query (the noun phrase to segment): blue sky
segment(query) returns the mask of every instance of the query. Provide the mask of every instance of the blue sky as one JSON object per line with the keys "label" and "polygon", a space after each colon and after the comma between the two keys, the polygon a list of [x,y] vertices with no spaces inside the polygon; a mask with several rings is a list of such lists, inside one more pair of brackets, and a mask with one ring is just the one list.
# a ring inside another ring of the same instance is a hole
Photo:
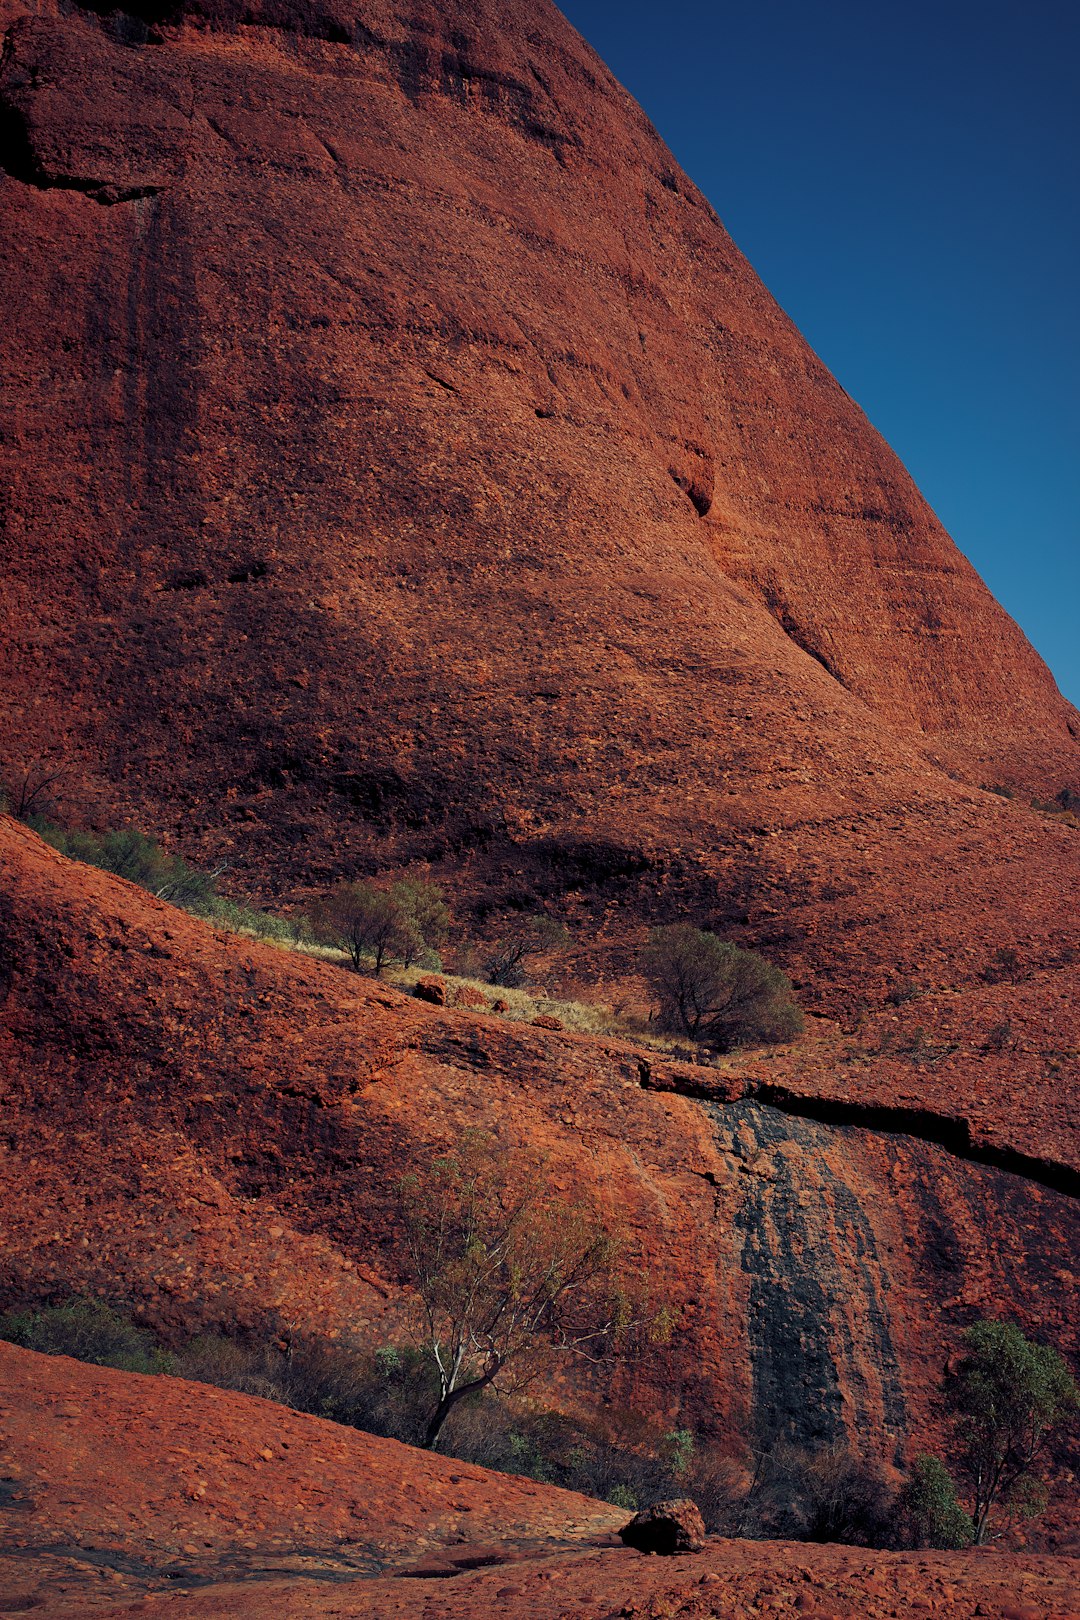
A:
{"label": "blue sky", "polygon": [[1070,0],[743,0],[740,5],[690,0],[566,0],[561,8],[639,102],[775,296],[905,463],[950,533],[1049,664],[1063,692],[1080,705],[1080,523],[1080,4]]}

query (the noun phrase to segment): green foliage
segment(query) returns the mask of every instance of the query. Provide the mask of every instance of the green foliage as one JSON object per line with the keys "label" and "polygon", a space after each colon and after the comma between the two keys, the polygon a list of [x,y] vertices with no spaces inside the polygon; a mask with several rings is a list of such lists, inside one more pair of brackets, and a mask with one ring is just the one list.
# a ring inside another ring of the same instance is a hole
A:
{"label": "green foliage", "polygon": [[530,962],[535,958],[565,949],[569,942],[569,934],[564,925],[542,912],[523,916],[490,947],[484,966],[485,977],[490,984],[512,988],[522,985],[528,977]]}
{"label": "green foliage", "polygon": [[653,929],[641,957],[642,970],[658,999],[662,1027],[726,1051],[743,1044],[776,1043],[792,1039],[804,1026],[787,977],[757,953],[746,951],[688,923]]}
{"label": "green foliage", "polygon": [[946,1389],[953,1416],[957,1462],[970,1488],[975,1542],[985,1542],[993,1510],[997,1505],[1028,1513],[1033,1502],[1032,1487],[1038,1482],[1038,1464],[1053,1433],[1074,1418],[1080,1408],[1080,1391],[1061,1355],[1051,1347],[1027,1339],[1015,1324],[983,1319],[973,1324],[963,1335],[967,1353]]}
{"label": "green foliage", "polygon": [[222,897],[217,897],[210,908],[202,913],[218,927],[238,933],[243,933],[291,947],[310,942],[312,935],[310,921],[302,915],[286,916]]}
{"label": "green foliage", "polygon": [[916,1457],[906,1479],[898,1501],[898,1516],[906,1532],[906,1537],[914,1546],[944,1549],[958,1549],[971,1545],[975,1537],[975,1528],[972,1519],[959,1504],[955,1485],[943,1462],[935,1456],[923,1454]]}
{"label": "green foliage", "polygon": [[553,1349],[597,1359],[630,1327],[630,1312],[615,1269],[617,1245],[586,1208],[550,1194],[542,1163],[505,1151],[479,1131],[466,1132],[453,1150],[434,1159],[424,1171],[405,1176],[400,1187],[400,1215],[416,1294],[424,1349],[438,1373],[439,1395],[423,1443],[433,1448],[451,1411],[464,1398],[488,1388],[521,1388]]}
{"label": "green foliage", "polygon": [[312,921],[316,938],[324,943],[334,945],[348,954],[356,971],[361,972],[364,960],[370,960],[375,977],[381,976],[384,966],[393,961],[402,961],[416,949],[416,940],[408,918],[393,895],[367,881],[341,882],[320,900],[314,910]]}
{"label": "green foliage", "polygon": [[450,916],[442,892],[437,885],[424,880],[406,879],[391,885],[390,897],[399,910],[403,926],[403,965],[407,968],[416,962],[425,967],[439,967],[438,949],[446,940],[449,934]]}
{"label": "green foliage", "polygon": [[94,866],[135,883],[161,899],[204,916],[212,915],[217,904],[215,877],[191,866],[180,856],[166,854],[155,841],[132,829],[118,829],[99,834],[87,831],[65,830],[50,823],[35,822],[32,818],[30,823],[43,838],[67,857]]}
{"label": "green foliage", "polygon": [[694,1433],[684,1428],[678,1428],[667,1433],[664,1437],[664,1443],[673,1477],[678,1480],[684,1479],[693,1464],[696,1447]]}
{"label": "green foliage", "polygon": [[79,1360],[131,1372],[148,1373],[169,1372],[172,1368],[171,1358],[157,1348],[152,1335],[103,1302],[90,1298],[78,1298],[65,1303],[33,1310],[11,1311],[0,1317],[0,1338],[44,1354],[69,1356]]}

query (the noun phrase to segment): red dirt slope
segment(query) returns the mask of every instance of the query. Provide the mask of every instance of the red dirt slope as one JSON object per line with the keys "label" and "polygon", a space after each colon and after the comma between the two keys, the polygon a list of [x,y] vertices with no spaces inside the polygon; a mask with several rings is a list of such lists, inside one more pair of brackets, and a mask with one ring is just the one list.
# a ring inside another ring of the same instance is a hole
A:
{"label": "red dirt slope", "polygon": [[712,1541],[699,1556],[650,1559],[610,1541],[627,1514],[606,1504],[416,1451],[243,1396],[165,1378],[148,1379],[0,1346],[0,1440],[3,1450],[0,1508],[0,1614],[55,1616],[171,1613],[176,1604],[186,1616],[289,1620],[326,1615],[466,1620],[488,1615],[524,1620],[601,1620],[611,1616],[699,1620],[718,1615],[828,1616],[833,1620],[921,1614],[959,1620],[990,1613],[1002,1620],[1075,1620],[1080,1559],[995,1553],[891,1555],[844,1548]]}
{"label": "red dirt slope", "polygon": [[[75,807],[177,836],[187,851],[277,892],[356,867],[439,862],[468,895],[538,885],[629,901],[631,912],[747,911],[756,937],[793,871],[860,898],[848,908],[804,894],[820,933],[803,954],[818,985],[842,976],[853,993],[867,958],[938,956],[1070,930],[1060,897],[1075,880],[1075,846],[926,768],[927,756],[970,782],[1021,780],[1047,796],[1076,783],[1080,720],[934,519],[901,466],[777,307],[637,108],[547,0],[315,1],[180,0],[109,15],[48,0],[0,0],[6,40],[0,92],[5,131],[0,285],[8,288],[2,469],[7,495],[0,713],[16,762],[50,752],[70,762]],[[1000,838],[1014,874],[981,869]],[[1052,895],[1047,916],[1023,897],[1028,884]],[[626,904],[607,919],[624,938]]]}
{"label": "red dirt slope", "polygon": [[[171,1378],[149,1378],[37,1355],[0,1343],[0,1440],[8,1492],[0,1521],[0,1612],[4,1612],[4,1587],[19,1575],[12,1548],[42,1550],[35,1576],[62,1590],[66,1579],[99,1601],[127,1587],[167,1589],[169,1583],[310,1570],[371,1575],[440,1551],[496,1539],[545,1549],[600,1538],[625,1521],[626,1513],[605,1503],[435,1456],[259,1400]],[[142,1567],[143,1580],[124,1580],[133,1560]]]}
{"label": "red dirt slope", "polygon": [[[1080,1205],[1045,1182],[1077,1165],[1064,1110],[1027,1115],[1019,1098],[1005,1114],[1010,1054],[986,1055],[988,1123],[1017,1150],[1046,1153],[1040,1178],[970,1161],[916,1135],[836,1125],[761,1105],[747,1075],[664,1064],[623,1044],[555,1033],[427,1006],[333,966],[220,934],[103,873],[64,860],[16,823],[0,822],[5,884],[0,944],[3,1245],[2,1303],[85,1289],[128,1298],[166,1332],[282,1320],[323,1332],[356,1330],[381,1343],[402,1331],[393,1195],[400,1172],[469,1124],[549,1151],[552,1184],[584,1193],[621,1226],[680,1319],[678,1334],[648,1362],[558,1390],[555,1399],[615,1415],[630,1405],[662,1422],[724,1435],[756,1413],[778,1433],[812,1446],[851,1433],[891,1462],[932,1432],[932,1393],[960,1330],[974,1315],[1007,1313],[1075,1355]],[[834,1037],[822,1036],[816,1071],[813,1040],[756,1079],[778,1076],[806,1098],[836,1093]],[[897,1059],[866,1056],[851,1068],[880,1104],[895,1083]],[[713,1076],[719,1085],[712,1102],[675,1094]],[[1047,1534],[1065,1534],[1065,1519],[1049,1519]]]}

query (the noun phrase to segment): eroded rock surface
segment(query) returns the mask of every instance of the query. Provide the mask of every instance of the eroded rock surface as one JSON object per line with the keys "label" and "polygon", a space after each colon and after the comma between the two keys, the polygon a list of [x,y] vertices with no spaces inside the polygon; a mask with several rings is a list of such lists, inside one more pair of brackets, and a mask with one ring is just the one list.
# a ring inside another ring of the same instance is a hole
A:
{"label": "eroded rock surface", "polygon": [[7,286],[2,460],[7,540],[0,705],[10,758],[62,757],[77,811],[169,834],[236,884],[293,891],[355,869],[430,861],[467,897],[505,907],[523,890],[580,911],[579,950],[614,965],[633,926],[687,908],[770,948],[824,1005],[882,990],[888,973],[924,974],[936,988],[981,971],[999,945],[1043,966],[1075,938],[1076,834],[979,792],[981,782],[1013,781],[1047,798],[1077,783],[1077,715],[921,500],[907,474],[769,296],[633,102],[547,0],[240,6],[208,0],[113,13],[43,0],[2,0],[4,158],[0,285]]}
{"label": "eroded rock surface", "polygon": [[[402,1332],[402,1265],[392,1207],[399,1175],[473,1125],[547,1153],[552,1188],[590,1198],[619,1229],[678,1317],[678,1333],[647,1360],[550,1391],[572,1407],[635,1406],[661,1425],[720,1435],[761,1422],[775,1437],[810,1446],[854,1435],[889,1464],[935,1438],[933,1398],[961,1328],[976,1315],[1007,1315],[1075,1355],[1080,1205],[1042,1182],[969,1160],[916,1136],[805,1119],[755,1100],[741,1074],[664,1064],[632,1047],[430,1005],[332,965],[220,933],[105,874],[64,860],[20,825],[0,821],[6,884],[2,965],[5,989],[0,1052],[6,1135],[0,1146],[6,1227],[1,1304],[79,1290],[129,1298],[167,1336],[204,1328],[261,1328],[280,1321],[387,1342]],[[1042,1528],[1051,1539],[1064,1535],[1071,1510],[1066,1494]],[[723,1097],[679,1094],[713,1074]],[[810,1087],[812,1036],[791,1081]],[[1027,1141],[1019,1114],[1000,1123],[1018,1143]]]}
{"label": "eroded rock surface", "polygon": [[91,1615],[107,1620],[181,1608],[199,1620],[307,1620],[330,1615],[378,1620],[610,1620],[710,1620],[718,1614],[862,1620],[918,1614],[949,1620],[1075,1620],[1080,1560],[1006,1552],[889,1554],[852,1548],[709,1540],[702,1551],[660,1559],[620,1546],[614,1531],[626,1513],[590,1499],[412,1450],[243,1396],[167,1378],[145,1378],[0,1346],[0,1431],[5,1445],[0,1507],[0,1612],[70,1620]]}

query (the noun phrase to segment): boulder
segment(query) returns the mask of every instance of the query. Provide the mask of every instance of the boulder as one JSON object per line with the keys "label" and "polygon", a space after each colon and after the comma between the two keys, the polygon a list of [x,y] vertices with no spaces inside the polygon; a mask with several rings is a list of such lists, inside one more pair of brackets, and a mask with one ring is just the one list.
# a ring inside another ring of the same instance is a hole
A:
{"label": "boulder", "polygon": [[699,1509],[692,1499],[674,1499],[659,1502],[638,1513],[619,1533],[623,1543],[643,1552],[668,1555],[701,1551],[705,1542],[705,1526]]}
{"label": "boulder", "polygon": [[531,1020],[532,1025],[539,1028],[556,1031],[563,1030],[565,1026],[557,1017],[547,1014],[541,1014]]}
{"label": "boulder", "polygon": [[418,999],[439,1006],[445,1006],[447,1002],[447,986],[443,980],[434,977],[417,980],[414,990],[414,996]]}

